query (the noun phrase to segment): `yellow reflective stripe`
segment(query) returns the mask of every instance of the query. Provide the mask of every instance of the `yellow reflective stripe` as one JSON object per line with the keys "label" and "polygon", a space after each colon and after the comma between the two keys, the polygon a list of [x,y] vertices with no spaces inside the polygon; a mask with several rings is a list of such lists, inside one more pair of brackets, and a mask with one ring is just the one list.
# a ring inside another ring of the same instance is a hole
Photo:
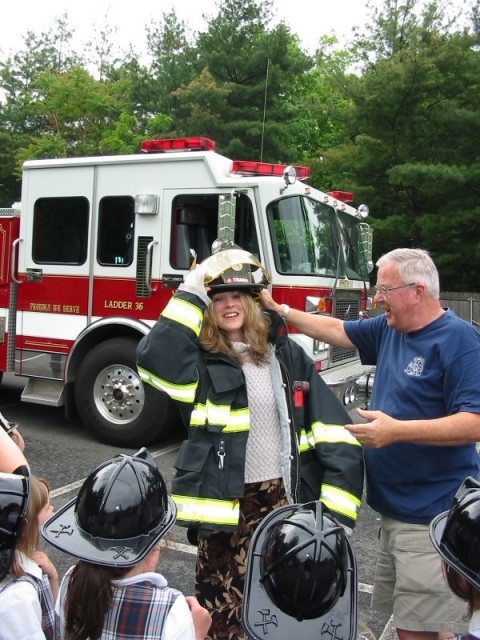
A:
{"label": "yellow reflective stripe", "polygon": [[307,432],[302,428],[299,438],[297,435],[297,444],[299,452],[301,453],[313,448],[315,443],[314,442],[313,435],[311,431]]}
{"label": "yellow reflective stripe", "polygon": [[249,411],[246,407],[245,409],[235,409],[231,410],[229,419],[228,423],[224,429],[224,431],[229,432],[233,432],[248,431],[250,428],[250,415]]}
{"label": "yellow reflective stripe", "polygon": [[226,500],[199,498],[171,494],[177,508],[177,520],[182,521],[201,522],[216,524],[234,525],[238,524],[240,512],[239,500],[230,501]]}
{"label": "yellow reflective stripe", "polygon": [[196,404],[192,412],[190,423],[193,426],[202,426],[207,424],[224,426],[223,431],[230,432],[236,432],[247,431],[250,427],[250,416],[248,408],[238,409],[231,409],[229,405],[217,405],[209,401],[205,404]]}
{"label": "yellow reflective stripe", "polygon": [[195,305],[187,301],[174,297],[169,302],[161,314],[161,316],[167,318],[185,326],[193,331],[198,338],[203,320],[203,312]]}
{"label": "yellow reflective stripe", "polygon": [[160,378],[138,366],[137,368],[140,377],[142,381],[156,388],[165,392],[173,399],[180,402],[188,403],[192,403],[194,400],[197,386],[197,382],[184,385],[178,385],[170,383]]}
{"label": "yellow reflective stripe", "polygon": [[358,513],[360,508],[361,502],[358,498],[349,492],[328,484],[323,484],[322,486],[320,498],[323,503],[330,509],[335,512],[345,515],[353,520],[357,520]]}
{"label": "yellow reflective stripe", "polygon": [[354,445],[361,446],[357,439],[343,426],[326,424],[321,422],[314,422],[312,425],[312,429],[314,437],[314,442],[318,444],[323,442],[328,443],[346,443]]}
{"label": "yellow reflective stripe", "polygon": [[203,426],[206,422],[206,410],[205,405],[196,404],[191,414],[190,419],[190,426]]}

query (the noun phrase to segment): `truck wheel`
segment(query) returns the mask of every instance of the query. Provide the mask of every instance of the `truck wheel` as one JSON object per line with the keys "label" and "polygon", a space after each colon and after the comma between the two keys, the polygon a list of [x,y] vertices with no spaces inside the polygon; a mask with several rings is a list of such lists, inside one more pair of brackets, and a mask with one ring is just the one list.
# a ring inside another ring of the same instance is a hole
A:
{"label": "truck wheel", "polygon": [[104,342],[93,348],[86,356],[80,365],[75,386],[75,397],[77,409],[84,425],[101,440],[110,444],[133,447],[143,446],[164,435],[170,430],[171,405],[168,396],[141,382],[136,367],[136,354],[137,340],[130,338],[116,338]]}

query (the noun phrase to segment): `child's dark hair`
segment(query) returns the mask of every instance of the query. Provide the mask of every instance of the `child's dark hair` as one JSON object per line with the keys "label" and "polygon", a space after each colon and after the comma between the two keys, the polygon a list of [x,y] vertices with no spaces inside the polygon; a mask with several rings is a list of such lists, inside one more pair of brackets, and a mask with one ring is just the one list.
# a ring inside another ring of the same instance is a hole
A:
{"label": "child's dark hair", "polygon": [[119,568],[96,565],[83,561],[79,561],[74,568],[69,579],[65,608],[66,613],[65,620],[65,636],[67,640],[97,640],[101,637],[105,615],[112,606],[113,600],[112,580],[119,579],[125,576],[131,568]]}
{"label": "child's dark hair", "polygon": [[467,611],[464,617],[465,620],[469,620],[472,615],[475,608],[479,606],[480,593],[468,581],[451,566],[444,562],[444,571],[448,585],[453,593],[458,597],[467,603]]}

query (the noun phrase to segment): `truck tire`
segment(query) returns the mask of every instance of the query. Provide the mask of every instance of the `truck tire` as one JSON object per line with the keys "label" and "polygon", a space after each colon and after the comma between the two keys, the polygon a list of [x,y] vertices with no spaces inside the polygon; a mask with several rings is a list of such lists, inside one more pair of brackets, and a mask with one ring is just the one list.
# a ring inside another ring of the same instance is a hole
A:
{"label": "truck tire", "polygon": [[133,447],[143,446],[167,434],[171,427],[173,413],[170,400],[167,395],[143,384],[139,377],[136,367],[136,348],[138,343],[135,339],[122,337],[108,340],[95,347],[86,355],[79,368],[75,388],[75,399],[78,412],[83,423],[100,440],[109,444]]}

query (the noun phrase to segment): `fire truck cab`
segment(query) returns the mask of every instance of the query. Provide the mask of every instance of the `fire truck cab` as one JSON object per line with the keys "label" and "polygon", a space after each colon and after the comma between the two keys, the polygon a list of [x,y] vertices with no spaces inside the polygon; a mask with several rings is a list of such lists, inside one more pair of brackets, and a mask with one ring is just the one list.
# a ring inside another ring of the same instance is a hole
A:
{"label": "fire truck cab", "polygon": [[[307,168],[231,160],[215,152],[215,142],[201,137],[175,140],[144,141],[140,154],[27,161],[23,167],[21,203],[0,211],[0,372],[12,372],[27,379],[21,401],[64,407],[68,418],[78,413],[82,421],[99,439],[116,445],[137,446],[161,437],[175,425],[175,413],[165,395],[141,383],[136,368],[136,347],[140,338],[148,332],[195,259],[199,262],[210,255],[217,233],[219,205],[235,208],[234,243],[254,254],[272,275],[272,293],[276,300],[310,312],[330,314],[343,319],[355,319],[368,311],[368,275],[371,268],[371,229],[365,222],[366,207],[354,208],[344,202],[345,194],[320,192],[306,184]],[[354,406],[363,390],[368,389],[368,369],[360,364],[357,353],[315,341],[292,330],[292,335],[315,361],[318,371],[346,405]]]}

